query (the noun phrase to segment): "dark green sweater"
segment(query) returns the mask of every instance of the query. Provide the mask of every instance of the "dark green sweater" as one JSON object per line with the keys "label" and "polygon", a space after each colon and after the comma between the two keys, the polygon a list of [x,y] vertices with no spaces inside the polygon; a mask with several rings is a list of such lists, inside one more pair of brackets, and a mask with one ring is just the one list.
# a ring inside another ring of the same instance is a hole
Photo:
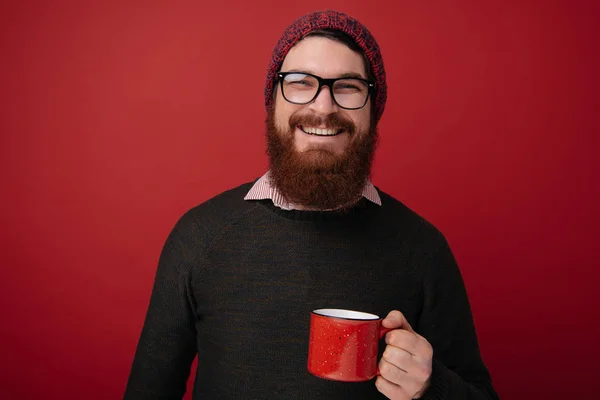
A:
{"label": "dark green sweater", "polygon": [[446,241],[438,230],[392,197],[380,192],[382,207],[363,200],[352,210],[344,214],[332,212],[285,211],[273,206],[272,201],[243,201],[252,184],[246,184],[222,194],[189,211],[179,220],[167,240],[161,255],[149,307],[126,390],[125,399],[182,399],[195,354],[199,359],[193,394],[194,399],[370,399],[386,398],[376,390],[374,382],[344,383],[317,378],[306,372],[310,310],[321,308],[342,308],[362,311],[384,316],[391,310],[400,310],[415,330],[430,342],[435,352],[430,388],[422,399],[497,399],[488,372],[481,359],[467,296],[459,270]]}

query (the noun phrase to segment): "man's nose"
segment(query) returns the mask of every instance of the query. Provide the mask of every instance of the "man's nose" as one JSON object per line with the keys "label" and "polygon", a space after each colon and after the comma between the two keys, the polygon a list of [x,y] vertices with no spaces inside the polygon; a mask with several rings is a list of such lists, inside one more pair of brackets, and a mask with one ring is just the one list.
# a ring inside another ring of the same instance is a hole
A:
{"label": "man's nose", "polygon": [[339,111],[339,107],[335,102],[331,94],[331,89],[327,86],[323,86],[315,99],[310,103],[309,108],[315,112],[324,115],[328,115]]}

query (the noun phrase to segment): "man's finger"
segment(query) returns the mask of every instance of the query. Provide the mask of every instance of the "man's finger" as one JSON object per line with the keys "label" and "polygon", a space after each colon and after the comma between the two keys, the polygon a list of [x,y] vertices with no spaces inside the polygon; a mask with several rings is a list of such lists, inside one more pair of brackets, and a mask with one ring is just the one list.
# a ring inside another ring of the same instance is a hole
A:
{"label": "man's finger", "polygon": [[413,356],[423,357],[428,355],[428,343],[416,334],[407,330],[399,329],[395,329],[388,333],[385,338],[386,345],[387,344],[403,350],[409,353]]}
{"label": "man's finger", "polygon": [[407,330],[413,333],[416,333],[412,328],[404,316],[400,311],[392,310],[386,317],[382,322],[382,324],[385,328],[398,329],[402,329]]}

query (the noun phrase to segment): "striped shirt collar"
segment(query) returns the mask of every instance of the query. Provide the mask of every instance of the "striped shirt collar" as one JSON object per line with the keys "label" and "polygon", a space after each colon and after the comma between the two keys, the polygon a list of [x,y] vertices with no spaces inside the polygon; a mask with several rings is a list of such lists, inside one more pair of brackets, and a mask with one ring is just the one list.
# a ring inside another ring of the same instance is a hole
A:
{"label": "striped shirt collar", "polygon": [[[269,176],[269,172],[268,172],[258,179],[244,198],[244,200],[263,200],[268,199],[272,200],[274,205],[285,210],[298,210],[300,208],[284,199],[282,195],[278,191],[274,185],[270,181]],[[362,197],[380,206],[381,206],[381,200],[377,190],[371,182],[367,181],[362,193]]]}

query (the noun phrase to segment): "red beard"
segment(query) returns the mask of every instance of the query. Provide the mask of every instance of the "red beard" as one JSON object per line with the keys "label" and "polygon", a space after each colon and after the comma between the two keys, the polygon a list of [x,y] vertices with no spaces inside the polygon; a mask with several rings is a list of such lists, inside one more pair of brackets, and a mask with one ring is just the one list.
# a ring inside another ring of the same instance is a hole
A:
{"label": "red beard", "polygon": [[[372,123],[367,133],[359,139],[354,137],[357,133],[353,122],[336,114],[332,114],[326,118],[294,114],[290,119],[288,130],[282,131],[276,127],[273,109],[269,109],[267,117],[267,152],[270,164],[270,179],[282,196],[289,202],[309,209],[328,210],[349,208],[359,200],[370,173],[378,138],[376,123]],[[336,129],[344,129],[350,137],[350,142],[343,154],[338,155],[325,148],[317,148],[299,152],[295,150],[293,132],[299,126],[323,126]]]}

